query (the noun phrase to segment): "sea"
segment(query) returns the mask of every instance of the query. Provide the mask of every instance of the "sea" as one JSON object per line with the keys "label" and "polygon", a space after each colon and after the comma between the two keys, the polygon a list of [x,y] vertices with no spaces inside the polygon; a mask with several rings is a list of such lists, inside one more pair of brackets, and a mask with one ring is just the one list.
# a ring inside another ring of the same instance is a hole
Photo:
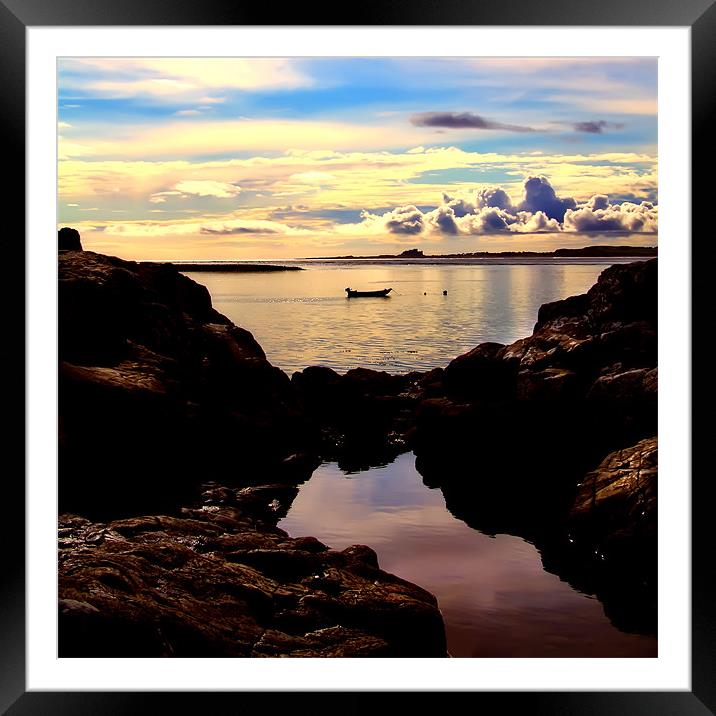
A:
{"label": "sea", "polygon": [[[587,291],[606,266],[635,259],[539,258],[435,259],[421,262],[356,260],[269,262],[302,267],[302,271],[260,273],[186,272],[189,276],[208,287],[215,308],[241,327],[251,331],[272,363],[290,374],[311,365],[324,365],[342,373],[358,366],[393,372],[422,371],[445,365],[456,356],[488,340],[507,344],[531,334],[540,305]],[[345,287],[364,291],[392,288],[387,298],[347,298]]]}
{"label": "sea", "polygon": [[[190,271],[187,275],[208,287],[215,308],[240,326],[251,331],[272,363],[290,374],[311,365],[324,365],[342,373],[358,366],[393,372],[422,371],[445,365],[456,356],[487,340],[507,344],[532,333],[540,305],[587,291],[607,266],[639,260],[628,258],[499,258],[460,260],[320,260],[271,262],[301,266],[302,271],[251,273]],[[517,535],[486,535],[470,527],[448,511],[441,491],[424,486],[412,453],[405,453],[390,464],[350,473],[335,463],[323,463],[303,486],[280,527],[293,536],[313,535],[337,550],[352,544],[368,544],[377,551],[380,566],[435,593],[445,621],[451,657],[656,657],[657,638],[621,631],[610,620],[594,595],[582,593],[544,569],[539,549]],[[393,289],[388,298],[346,298],[345,287],[361,290]]]}

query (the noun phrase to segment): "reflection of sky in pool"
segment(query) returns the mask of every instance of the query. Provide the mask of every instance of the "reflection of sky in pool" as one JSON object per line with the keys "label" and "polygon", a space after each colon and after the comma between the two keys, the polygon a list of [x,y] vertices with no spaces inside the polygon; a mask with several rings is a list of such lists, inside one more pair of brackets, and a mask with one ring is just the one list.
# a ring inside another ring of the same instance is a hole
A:
{"label": "reflection of sky in pool", "polygon": [[446,624],[449,648],[453,656],[497,657],[502,656],[656,656],[656,638],[621,633],[609,622],[598,600],[577,592],[559,578],[543,570],[539,553],[532,545],[517,537],[502,534],[492,538],[472,529],[448,513],[441,491],[426,488],[414,467],[414,455],[405,453],[390,465],[346,476],[334,463],[321,465],[300,491],[289,513],[279,525],[292,536],[313,535],[337,550],[360,542],[376,549],[381,567],[425,588],[437,596]]}

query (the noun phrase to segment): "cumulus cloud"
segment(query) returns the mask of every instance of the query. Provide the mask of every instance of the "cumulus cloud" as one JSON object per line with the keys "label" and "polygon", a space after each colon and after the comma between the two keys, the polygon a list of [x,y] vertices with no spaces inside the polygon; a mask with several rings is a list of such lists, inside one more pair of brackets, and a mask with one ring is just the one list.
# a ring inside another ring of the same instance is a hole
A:
{"label": "cumulus cloud", "polygon": [[501,209],[512,210],[512,203],[508,194],[501,187],[492,187],[477,191],[476,208],[495,207]]}
{"label": "cumulus cloud", "polygon": [[458,129],[468,128],[473,129],[498,130],[516,132],[533,132],[538,130],[528,126],[514,125],[490,120],[474,113],[466,112],[461,113],[451,112],[432,112],[414,113],[409,120],[414,126]]}
{"label": "cumulus cloud", "polygon": [[417,207],[410,205],[396,208],[394,210],[383,215],[385,226],[388,232],[396,234],[413,234],[422,233],[423,227],[424,215]]}
{"label": "cumulus cloud", "polygon": [[455,217],[462,217],[466,215],[475,213],[476,204],[463,197],[458,198],[454,198],[443,192],[443,204],[450,207]]}
{"label": "cumulus cloud", "polygon": [[568,210],[564,217],[564,231],[617,231],[640,232],[656,232],[658,225],[658,209],[653,203],[644,201],[638,204],[627,202],[612,205],[602,200],[607,197],[595,196],[590,201],[574,210]]}
{"label": "cumulus cloud", "polygon": [[460,228],[457,222],[457,218],[454,209],[447,204],[443,204],[427,215],[428,226],[438,232],[447,235],[456,235],[460,233]]}
{"label": "cumulus cloud", "polygon": [[546,177],[542,176],[531,176],[525,181],[523,201],[519,204],[518,210],[533,213],[542,211],[550,218],[562,221],[566,211],[576,207],[576,201],[572,198],[558,198],[555,191]]}
{"label": "cumulus cloud", "polygon": [[426,212],[413,205],[401,206],[380,215],[364,211],[361,215],[362,223],[340,227],[344,233],[395,234],[433,234],[454,236],[503,233],[578,232],[601,231],[656,232],[658,227],[658,208],[651,202],[611,204],[607,195],[597,193],[580,205],[573,197],[558,197],[547,178],[530,176],[524,182],[522,200],[516,204],[500,186],[477,190],[474,199],[452,196],[443,192],[441,205]]}

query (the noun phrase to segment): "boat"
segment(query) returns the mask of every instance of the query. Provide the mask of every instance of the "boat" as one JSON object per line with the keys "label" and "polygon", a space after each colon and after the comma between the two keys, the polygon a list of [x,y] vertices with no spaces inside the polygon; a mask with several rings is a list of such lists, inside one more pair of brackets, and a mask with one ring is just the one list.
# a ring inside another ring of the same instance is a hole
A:
{"label": "boat", "polygon": [[360,291],[349,288],[345,289],[348,298],[365,297],[387,297],[392,290],[392,288],[388,288],[380,290],[372,291]]}

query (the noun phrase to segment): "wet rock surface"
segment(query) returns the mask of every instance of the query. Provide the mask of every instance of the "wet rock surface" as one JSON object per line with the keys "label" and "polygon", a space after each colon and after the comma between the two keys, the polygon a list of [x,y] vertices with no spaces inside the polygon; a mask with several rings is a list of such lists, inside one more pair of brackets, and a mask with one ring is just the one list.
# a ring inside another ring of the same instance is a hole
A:
{"label": "wet rock surface", "polygon": [[374,551],[360,544],[337,552],[311,537],[293,539],[270,523],[255,519],[254,506],[247,508],[241,497],[215,505],[210,495],[202,508],[186,509],[178,516],[143,516],[98,523],[68,513],[59,517],[59,656],[192,657],[374,657],[378,656],[441,657],[446,655],[444,625],[434,597],[424,590],[379,569]]}
{"label": "wet rock surface", "polygon": [[548,570],[564,576],[578,589],[596,595],[604,605],[607,614],[622,631],[651,634],[656,633],[657,613],[657,480],[658,444],[655,436],[610,453],[597,467],[581,479],[567,517],[565,537],[548,536],[540,541],[545,566]]}

